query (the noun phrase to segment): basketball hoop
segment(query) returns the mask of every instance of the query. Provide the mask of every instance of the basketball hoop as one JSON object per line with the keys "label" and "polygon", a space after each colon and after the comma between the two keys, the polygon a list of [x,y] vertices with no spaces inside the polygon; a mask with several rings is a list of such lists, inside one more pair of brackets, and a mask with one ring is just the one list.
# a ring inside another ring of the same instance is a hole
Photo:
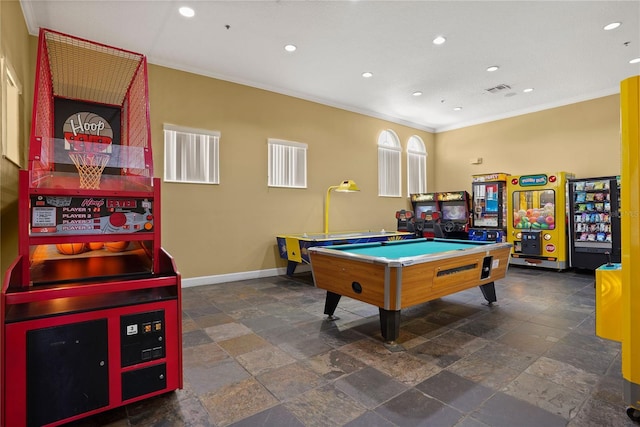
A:
{"label": "basketball hoop", "polygon": [[102,173],[110,158],[110,154],[87,152],[69,152],[69,156],[77,168],[80,178],[80,188],[85,189],[100,189],[100,182]]}

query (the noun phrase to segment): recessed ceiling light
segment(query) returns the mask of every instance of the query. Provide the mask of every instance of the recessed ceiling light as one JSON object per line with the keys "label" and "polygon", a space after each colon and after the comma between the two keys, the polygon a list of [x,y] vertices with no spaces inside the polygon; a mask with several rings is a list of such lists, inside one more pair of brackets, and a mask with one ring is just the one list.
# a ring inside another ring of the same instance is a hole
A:
{"label": "recessed ceiling light", "polygon": [[603,27],[603,28],[605,31],[612,30],[617,28],[622,24],[619,22],[614,22],[609,24],[608,24]]}
{"label": "recessed ceiling light", "polygon": [[491,66],[487,68],[488,73],[489,72],[493,72],[498,70],[500,68],[497,66]]}
{"label": "recessed ceiling light", "polygon": [[438,36],[432,40],[433,44],[437,45],[441,45],[445,43],[446,39],[446,38],[442,36]]}
{"label": "recessed ceiling light", "polygon": [[414,91],[412,95],[416,97],[418,97],[422,95],[424,93],[420,91]]}
{"label": "recessed ceiling light", "polygon": [[636,58],[635,58],[629,61],[630,64],[635,64],[640,63],[640,57]]}
{"label": "recessed ceiling light", "polygon": [[288,52],[292,52],[296,51],[297,47],[296,46],[291,44],[288,44],[284,46],[284,49]]}
{"label": "recessed ceiling light", "polygon": [[453,110],[456,111],[461,111],[462,109],[462,107],[454,107]]}
{"label": "recessed ceiling light", "polygon": [[529,93],[533,91],[535,89],[531,88],[527,88],[522,91],[525,93]]}
{"label": "recessed ceiling light", "polygon": [[363,78],[369,78],[373,76],[374,75],[370,72],[363,72],[362,75]]}
{"label": "recessed ceiling light", "polygon": [[192,8],[184,6],[179,8],[179,12],[182,16],[187,17],[189,18],[194,16],[195,15],[195,11]]}

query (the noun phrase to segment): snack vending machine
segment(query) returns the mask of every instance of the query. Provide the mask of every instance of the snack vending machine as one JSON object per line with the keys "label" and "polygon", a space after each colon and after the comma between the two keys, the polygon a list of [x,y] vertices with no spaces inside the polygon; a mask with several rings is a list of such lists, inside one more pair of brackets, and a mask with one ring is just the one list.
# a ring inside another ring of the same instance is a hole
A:
{"label": "snack vending machine", "polygon": [[517,265],[548,268],[562,270],[569,268],[567,229],[566,190],[567,180],[573,178],[573,174],[565,172],[556,173],[514,176],[507,176],[508,207],[507,228],[507,241],[513,245],[510,263]]}
{"label": "snack vending machine", "polygon": [[611,263],[619,263],[621,259],[619,202],[619,176],[576,179],[568,179],[569,201],[569,229],[570,263],[571,267],[583,269],[594,270],[604,264]]}
{"label": "snack vending machine", "polygon": [[481,241],[506,242],[507,199],[506,182],[508,174],[502,173],[472,175],[472,227],[469,231],[469,240]]}
{"label": "snack vending machine", "polygon": [[181,277],[171,256],[161,247],[161,217],[160,180],[153,175],[146,60],[145,56],[44,29],[39,34],[28,168],[19,172],[19,203],[18,256],[5,273],[0,303],[1,426],[56,426],[182,388]]}

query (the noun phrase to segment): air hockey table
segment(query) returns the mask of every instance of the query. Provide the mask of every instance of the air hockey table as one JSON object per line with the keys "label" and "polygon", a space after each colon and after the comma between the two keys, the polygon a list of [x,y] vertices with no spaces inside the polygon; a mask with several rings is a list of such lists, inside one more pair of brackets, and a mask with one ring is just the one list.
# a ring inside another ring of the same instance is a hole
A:
{"label": "air hockey table", "polygon": [[415,233],[396,231],[382,231],[362,231],[342,232],[325,234],[321,233],[280,235],[276,237],[279,251],[280,257],[288,261],[287,268],[287,275],[292,276],[298,265],[304,263],[309,264],[310,262],[308,249],[312,247],[334,246],[335,245],[391,241],[410,239],[415,238]]}

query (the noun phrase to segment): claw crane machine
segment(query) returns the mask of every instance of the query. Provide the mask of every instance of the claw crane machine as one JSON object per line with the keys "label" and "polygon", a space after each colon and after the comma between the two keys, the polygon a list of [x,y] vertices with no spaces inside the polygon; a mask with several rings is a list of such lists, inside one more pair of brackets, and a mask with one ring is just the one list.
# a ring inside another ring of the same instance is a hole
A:
{"label": "claw crane machine", "polygon": [[472,227],[469,231],[469,240],[481,241],[506,242],[506,220],[507,200],[506,183],[508,174],[504,173],[492,173],[490,174],[482,174],[472,175]]}
{"label": "claw crane machine", "polygon": [[0,394],[1,426],[56,426],[167,392],[182,388],[181,317],[181,277],[172,258],[161,246],[160,180],[153,175],[146,58],[142,55],[41,28],[39,35],[28,169],[19,171],[19,229],[18,256],[5,274],[0,301],[0,361],[2,372]]}
{"label": "claw crane machine", "polygon": [[573,178],[573,174],[565,172],[556,172],[531,175],[507,176],[508,207],[507,228],[507,241],[513,245],[510,264],[562,270],[569,268],[566,214],[567,207],[566,198],[566,187],[568,179]]}

